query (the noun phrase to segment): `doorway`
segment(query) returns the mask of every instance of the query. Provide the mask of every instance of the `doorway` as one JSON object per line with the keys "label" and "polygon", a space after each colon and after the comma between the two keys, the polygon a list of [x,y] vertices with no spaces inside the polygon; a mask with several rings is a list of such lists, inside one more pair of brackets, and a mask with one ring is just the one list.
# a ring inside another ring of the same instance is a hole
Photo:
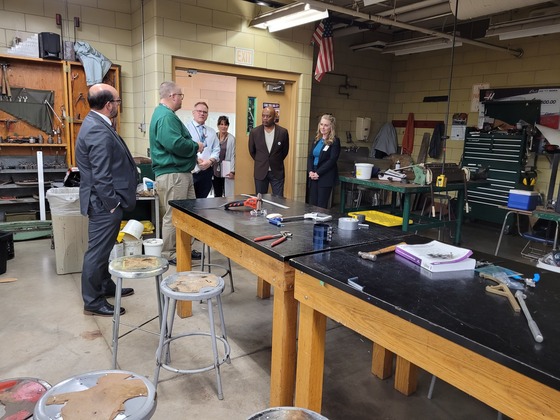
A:
{"label": "doorway", "polygon": [[[240,163],[237,167],[244,172],[238,179],[236,172],[235,194],[250,192],[254,194],[255,190],[253,172],[253,160],[248,151],[249,130],[262,124],[261,115],[264,104],[272,104],[276,110],[279,118],[278,124],[286,128],[291,125],[291,111],[290,104],[292,93],[292,84],[286,84],[284,94],[266,92],[265,83],[261,80],[242,79],[237,80],[236,105],[237,125],[236,134],[236,158]],[[295,147],[295,137],[292,131],[290,146],[290,153],[286,159],[285,164],[286,177],[284,191],[286,197],[293,197],[293,175],[292,164]]]}
{"label": "doorway", "polygon": [[[173,58],[173,79],[184,88],[185,94],[190,88],[195,90],[200,86],[199,81],[212,77],[216,86],[222,86],[222,82],[226,83],[230,78],[236,81],[231,106],[227,105],[227,109],[234,112],[224,112],[230,119],[230,132],[236,136],[236,157],[235,194],[253,194],[255,191],[253,173],[253,161],[248,151],[248,121],[252,118],[252,126],[255,127],[261,124],[261,112],[264,103],[277,104],[279,111],[279,124],[288,130],[290,134],[290,151],[284,163],[286,173],[284,195],[288,198],[294,198],[296,143],[296,124],[295,111],[297,107],[297,81],[301,75],[252,68],[178,58]],[[265,82],[275,81],[284,81],[284,92],[267,92]],[[182,111],[178,111],[181,119],[191,116],[191,110],[194,103],[192,99],[188,102],[186,95]],[[212,103],[218,103],[218,99],[214,95],[213,99],[207,98],[211,113],[222,111]],[[249,100],[254,104],[255,115],[249,115]],[[220,101],[225,96],[230,96],[230,91],[228,87],[226,92],[220,96]],[[187,83],[186,88],[181,84]]]}

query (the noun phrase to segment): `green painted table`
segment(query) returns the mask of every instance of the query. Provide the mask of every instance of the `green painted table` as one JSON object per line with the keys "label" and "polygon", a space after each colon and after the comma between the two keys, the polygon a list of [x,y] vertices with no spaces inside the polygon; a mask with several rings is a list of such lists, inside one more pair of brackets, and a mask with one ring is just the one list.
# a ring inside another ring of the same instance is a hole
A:
{"label": "green painted table", "polygon": [[[348,185],[360,185],[367,188],[384,190],[392,192],[392,198],[389,210],[391,214],[397,214],[402,217],[402,230],[406,232],[417,230],[435,228],[445,226],[451,223],[455,223],[456,228],[454,240],[454,244],[460,244],[461,236],[461,230],[464,213],[466,184],[461,182],[457,183],[448,183],[445,187],[441,187],[389,181],[374,179],[365,180],[345,175],[340,175],[339,179],[341,183],[341,194],[340,213],[346,213],[355,209],[346,208],[346,197],[345,190]],[[456,221],[448,221],[439,218],[413,215],[411,212],[411,198],[414,194],[446,192],[457,191]],[[397,193],[402,193],[403,201],[402,211],[398,210],[395,205]],[[413,224],[409,224],[409,220],[413,220]]]}

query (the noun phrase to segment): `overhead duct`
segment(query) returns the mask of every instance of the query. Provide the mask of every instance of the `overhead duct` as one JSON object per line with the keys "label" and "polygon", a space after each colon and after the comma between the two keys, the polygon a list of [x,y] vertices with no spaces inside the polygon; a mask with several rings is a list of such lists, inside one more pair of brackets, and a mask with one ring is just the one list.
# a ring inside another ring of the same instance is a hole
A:
{"label": "overhead duct", "polygon": [[458,2],[457,17],[460,20],[466,20],[479,17],[492,15],[495,14],[538,4],[548,3],[548,1],[538,0],[515,0],[501,1],[479,0],[449,0],[451,11],[455,13],[457,1]]}
{"label": "overhead duct", "polygon": [[306,0],[306,3],[319,7],[326,6],[330,10],[334,12],[352,16],[358,19],[378,23],[384,25],[396,27],[421,33],[430,36],[447,39],[453,41],[453,39],[464,44],[468,44],[498,51],[506,52],[520,58],[523,54],[523,50],[506,47],[497,46],[490,44],[478,41],[460,37],[425,28],[420,27],[401,22],[397,20],[393,20],[374,15],[363,13],[346,8],[329,4],[315,0]]}

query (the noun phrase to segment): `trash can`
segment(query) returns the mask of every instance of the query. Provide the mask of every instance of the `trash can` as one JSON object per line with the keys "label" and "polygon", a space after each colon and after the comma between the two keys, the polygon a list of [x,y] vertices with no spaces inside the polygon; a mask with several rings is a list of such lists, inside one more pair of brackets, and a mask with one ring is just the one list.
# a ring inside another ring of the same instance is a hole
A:
{"label": "trash can", "polygon": [[55,249],[56,263],[56,270],[57,274],[63,274],[81,272],[82,268],[84,255],[87,249],[88,239],[88,219],[80,214],[79,187],[64,187],[60,188],[52,188],[46,191],[46,197],[50,204]]}

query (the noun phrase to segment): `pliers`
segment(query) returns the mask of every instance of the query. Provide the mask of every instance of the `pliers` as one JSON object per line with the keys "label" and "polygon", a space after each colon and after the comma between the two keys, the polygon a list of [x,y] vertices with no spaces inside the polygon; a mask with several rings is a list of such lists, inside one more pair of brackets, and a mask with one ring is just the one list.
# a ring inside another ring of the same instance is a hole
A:
{"label": "pliers", "polygon": [[272,239],[276,238],[280,238],[271,243],[271,247],[273,247],[287,240],[287,238],[292,236],[292,233],[288,231],[282,231],[278,234],[272,235],[268,235],[255,238],[254,239],[255,242]]}

